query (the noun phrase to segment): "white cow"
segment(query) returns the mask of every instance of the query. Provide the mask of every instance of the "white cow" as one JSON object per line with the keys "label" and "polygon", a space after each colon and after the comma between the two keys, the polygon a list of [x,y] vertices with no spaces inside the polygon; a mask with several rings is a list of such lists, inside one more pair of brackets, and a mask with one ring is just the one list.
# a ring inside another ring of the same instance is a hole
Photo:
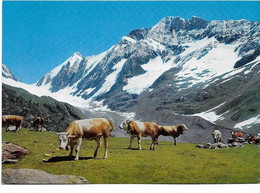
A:
{"label": "white cow", "polygon": [[[69,156],[72,156],[73,151],[75,144],[76,146],[76,156],[75,160],[79,160],[79,151],[82,141],[83,137],[84,138],[88,140],[96,140],[97,144],[96,150],[95,150],[94,154],[94,158],[96,157],[99,149],[101,145],[101,141],[100,140],[103,135],[104,140],[105,150],[104,158],[107,158],[108,144],[109,132],[112,131],[114,127],[113,123],[110,121],[104,118],[94,118],[92,119],[88,119],[73,121],[68,127],[65,132],[57,133],[55,134],[58,134],[58,138],[60,142],[60,149],[64,149],[69,150],[70,147],[70,152]],[[110,127],[112,127],[112,128],[110,131]]]}
{"label": "white cow", "polygon": [[214,130],[212,134],[214,141],[214,143],[221,142],[221,132],[218,130]]}

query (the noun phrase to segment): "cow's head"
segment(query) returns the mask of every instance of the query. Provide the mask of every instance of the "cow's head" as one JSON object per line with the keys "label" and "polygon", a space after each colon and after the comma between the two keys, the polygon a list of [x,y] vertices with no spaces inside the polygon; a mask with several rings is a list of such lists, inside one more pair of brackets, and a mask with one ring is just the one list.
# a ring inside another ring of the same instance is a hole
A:
{"label": "cow's head", "polygon": [[181,124],[183,125],[179,125],[177,129],[179,130],[180,134],[183,134],[183,130],[184,131],[189,129],[185,126],[187,125]]}
{"label": "cow's head", "polygon": [[129,120],[125,120],[127,121],[123,121],[119,126],[120,129],[125,129],[123,130],[128,131],[128,126],[130,122]]}
{"label": "cow's head", "polygon": [[4,116],[2,116],[2,124],[4,125],[6,122],[6,117]]}
{"label": "cow's head", "polygon": [[219,130],[215,130],[212,132],[212,136],[213,138],[215,143],[218,142],[220,142],[221,138],[221,132]]}
{"label": "cow's head", "polygon": [[66,149],[68,152],[69,148],[69,133],[65,132],[61,132],[59,133],[55,133],[59,136],[58,137],[60,144],[59,148],[62,150]]}

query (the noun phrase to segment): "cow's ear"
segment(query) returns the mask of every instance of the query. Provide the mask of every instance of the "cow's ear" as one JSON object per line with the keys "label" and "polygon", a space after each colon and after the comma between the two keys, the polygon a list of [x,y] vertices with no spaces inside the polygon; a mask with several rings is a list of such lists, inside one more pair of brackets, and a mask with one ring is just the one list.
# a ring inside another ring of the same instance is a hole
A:
{"label": "cow's ear", "polygon": [[66,136],[69,136],[70,133],[66,132]]}
{"label": "cow's ear", "polygon": [[55,132],[56,135],[59,135],[60,133]]}
{"label": "cow's ear", "polygon": [[126,123],[129,124],[130,122],[130,120],[126,120]]}

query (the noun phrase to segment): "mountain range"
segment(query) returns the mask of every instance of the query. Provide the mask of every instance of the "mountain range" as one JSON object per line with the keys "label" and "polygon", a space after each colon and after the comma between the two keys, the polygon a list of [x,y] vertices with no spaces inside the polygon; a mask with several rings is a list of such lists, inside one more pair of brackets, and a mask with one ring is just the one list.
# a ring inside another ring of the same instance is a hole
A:
{"label": "mountain range", "polygon": [[260,133],[260,44],[260,22],[243,20],[207,21],[197,17],[193,17],[189,20],[178,17],[166,17],[149,29],[145,28],[133,30],[127,35],[122,37],[120,41],[108,50],[98,55],[85,57],[76,52],[64,62],[49,72],[33,85],[29,85],[19,82],[13,77],[2,74],[3,83],[23,88],[33,94],[40,96],[46,95],[86,110],[124,113],[127,117],[131,116],[138,120],[147,121],[155,121],[161,124],[180,124],[186,122],[189,127],[194,127],[199,134],[203,130],[218,127],[237,129],[256,134]]}

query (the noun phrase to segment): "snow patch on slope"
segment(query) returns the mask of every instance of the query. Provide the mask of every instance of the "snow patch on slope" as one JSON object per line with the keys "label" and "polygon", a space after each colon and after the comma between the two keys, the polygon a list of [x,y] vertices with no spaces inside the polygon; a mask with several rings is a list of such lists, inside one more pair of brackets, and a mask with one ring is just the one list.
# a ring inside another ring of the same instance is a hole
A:
{"label": "snow patch on slope", "polygon": [[140,41],[144,42],[154,50],[159,51],[161,52],[166,50],[165,46],[164,46],[158,42],[150,38],[146,38],[148,39],[142,40]]}
{"label": "snow patch on slope", "polygon": [[198,113],[191,115],[186,115],[189,116],[198,116],[214,124],[215,124],[216,121],[221,120],[224,118],[222,117],[226,112],[220,115],[218,115],[213,111],[216,109],[225,104],[225,102],[217,106],[204,112]]}
{"label": "snow patch on slope", "polygon": [[147,63],[142,65],[141,67],[146,71],[144,74],[130,78],[128,80],[128,84],[122,88],[124,89],[123,90],[129,93],[134,94],[139,94],[143,91],[151,86],[155,81],[157,79],[166,71],[173,67],[173,63],[174,57],[173,59],[165,63],[163,61],[159,55],[157,58],[151,60]]}
{"label": "snow patch on slope", "polygon": [[[233,67],[235,62],[239,60],[240,58],[236,52],[234,52],[237,45],[227,45],[222,43],[217,45],[210,50],[209,50],[207,54],[201,57],[193,57],[184,64],[181,71],[177,73],[176,78],[179,82],[177,83],[178,85],[189,84],[189,87],[202,82],[206,82],[212,79],[231,71],[235,69]],[[209,45],[214,40],[206,38],[193,44],[188,44],[192,47],[189,48],[181,54],[183,57],[187,54],[188,55],[192,52],[206,45]]]}
{"label": "snow patch on slope", "polygon": [[35,84],[27,84],[20,82],[15,81],[10,79],[7,79],[2,77],[2,82],[8,85],[15,87],[24,89],[32,94],[37,96],[40,97],[45,96],[49,96],[55,99],[56,100],[63,102],[68,103],[74,106],[79,107],[83,107],[88,105],[87,102],[87,101],[80,97],[70,95],[70,93],[74,92],[75,91],[73,87],[67,87],[58,91],[59,92],[53,93],[49,90],[50,86],[50,83],[47,84],[40,87],[39,87]]}
{"label": "snow patch on slope", "polygon": [[236,124],[234,127],[234,128],[243,129],[241,130],[246,129],[247,129],[251,127],[252,125],[256,124],[260,124],[260,115],[258,115],[256,116],[251,118]]}
{"label": "snow patch on slope", "polygon": [[84,76],[87,76],[96,66],[106,55],[108,51],[106,51],[98,55],[90,56],[85,58],[87,62],[86,61],[85,73],[84,71]]}
{"label": "snow patch on slope", "polygon": [[63,63],[55,68],[49,73],[51,74],[49,74],[51,79],[53,78],[59,73],[63,66],[69,63],[70,63],[70,67],[75,66],[73,65],[78,65],[83,58],[77,51],[76,53],[75,53]]}
{"label": "snow patch on slope", "polygon": [[95,97],[102,93],[107,92],[108,92],[115,83],[118,75],[122,69],[124,64],[125,64],[126,60],[127,59],[123,59],[115,65],[114,66],[112,69],[115,70],[105,78],[105,81],[102,86],[95,94],[93,97]]}

